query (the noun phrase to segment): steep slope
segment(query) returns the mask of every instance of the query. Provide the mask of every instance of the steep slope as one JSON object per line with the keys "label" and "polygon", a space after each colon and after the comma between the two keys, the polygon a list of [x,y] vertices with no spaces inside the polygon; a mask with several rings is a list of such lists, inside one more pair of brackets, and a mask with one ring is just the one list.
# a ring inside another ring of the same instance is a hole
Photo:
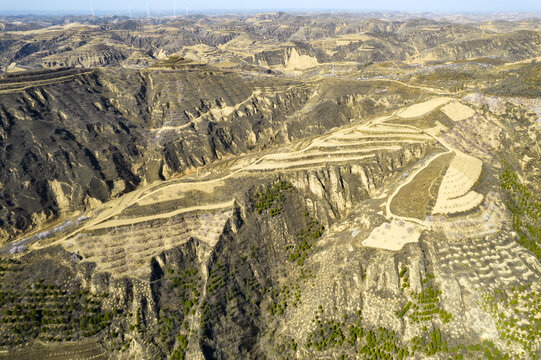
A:
{"label": "steep slope", "polygon": [[[277,78],[271,75],[249,76],[198,65],[191,65],[174,58],[167,66],[156,65],[154,69],[145,71],[125,70],[121,71],[64,69],[10,75],[1,82],[1,100],[0,117],[2,125],[1,176],[1,218],[3,240],[39,226],[58,215],[91,207],[134,189],[139,185],[168,178],[174,174],[192,171],[215,160],[322,133],[333,127],[348,123],[352,118],[371,114],[386,106],[399,103],[408,98],[419,96],[423,92],[392,85],[387,93],[376,94],[374,85],[349,82],[345,91],[340,81],[329,80],[309,83]],[[313,122],[314,114],[323,120]],[[172,62],[180,66],[173,70]]]}
{"label": "steep slope", "polygon": [[[10,355],[22,357],[42,350],[38,341],[61,341],[46,354],[63,349],[67,355],[82,351],[86,358],[103,356],[106,351],[112,357],[191,358],[219,359],[384,357],[393,358],[471,358],[507,356],[535,359],[541,350],[537,339],[540,265],[537,234],[540,205],[527,188],[537,191],[537,183],[519,175],[531,168],[538,177],[539,165],[537,161],[500,163],[499,158],[518,158],[522,148],[506,146],[508,139],[534,129],[535,119],[522,115],[510,121],[513,104],[507,100],[472,95],[462,100],[438,97],[404,107],[387,116],[362,118],[321,135],[296,141],[286,146],[206,164],[197,173],[144,186],[84,213],[71,216],[62,226],[9,244],[1,250],[10,260],[2,260],[3,293],[0,308],[8,318],[0,333],[4,348],[28,342],[21,350],[11,349]],[[473,201],[462,194],[477,193],[482,202]],[[532,157],[539,160],[539,148],[532,147]],[[454,203],[441,212],[441,202]],[[28,308],[15,307],[17,302],[29,303]],[[29,291],[14,290],[15,283]],[[60,317],[64,327],[54,326]],[[417,193],[411,197],[409,183]],[[457,116],[458,108],[468,116]],[[522,107],[536,106],[523,101]],[[72,342],[61,342],[68,335]],[[32,270],[47,266],[47,271]]]}
{"label": "steep slope", "polygon": [[26,26],[13,17],[0,23],[0,117],[0,359],[401,359],[536,359],[541,357],[541,287],[541,103],[539,97],[538,20],[506,14],[514,22],[479,22],[485,15],[432,16],[425,20],[402,14],[302,14],[271,13],[135,20],[118,17],[26,17]]}

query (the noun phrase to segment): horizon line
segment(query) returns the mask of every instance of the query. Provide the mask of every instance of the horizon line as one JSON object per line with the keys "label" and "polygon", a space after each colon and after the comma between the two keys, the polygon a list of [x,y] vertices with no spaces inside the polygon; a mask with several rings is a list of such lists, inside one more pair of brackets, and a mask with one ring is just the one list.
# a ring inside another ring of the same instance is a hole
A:
{"label": "horizon line", "polygon": [[[270,8],[248,9],[222,9],[218,8],[214,9],[192,8],[188,8],[192,15],[217,14],[247,13],[254,14],[277,13],[287,13],[350,14],[388,13],[410,15],[491,15],[519,14],[526,15],[541,15],[541,10],[491,11],[493,10],[476,10],[460,11],[438,10],[408,10],[374,9],[334,8]],[[60,10],[0,10],[0,16],[76,16],[96,17],[117,16],[125,16],[129,17],[129,10],[123,9],[105,9],[94,8],[94,13],[99,15],[92,16],[90,9],[85,9],[64,11]],[[172,10],[167,8],[153,9],[154,16],[151,11],[151,17],[163,17],[173,16]],[[139,15],[146,18],[146,8],[136,9],[131,9],[133,15]],[[180,14],[175,17],[185,17],[185,14]],[[177,9],[182,13],[184,9]]]}

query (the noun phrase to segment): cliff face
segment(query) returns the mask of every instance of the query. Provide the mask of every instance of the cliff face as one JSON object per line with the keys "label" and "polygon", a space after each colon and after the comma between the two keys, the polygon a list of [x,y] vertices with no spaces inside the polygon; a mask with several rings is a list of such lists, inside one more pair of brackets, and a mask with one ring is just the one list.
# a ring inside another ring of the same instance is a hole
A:
{"label": "cliff face", "polygon": [[[475,96],[464,100],[479,113],[431,136],[415,126],[425,127],[431,133],[435,122],[444,121],[441,102],[431,114],[403,121],[400,110],[386,117],[344,125],[326,133],[283,144],[280,148],[257,146],[248,154],[201,164],[198,172],[118,192],[118,197],[67,220],[57,227],[8,245],[0,250],[11,259],[2,261],[2,310],[10,321],[0,329],[0,340],[31,344],[20,350],[11,347],[9,355],[24,358],[25,354],[83,351],[90,357],[106,353],[116,358],[258,359],[354,357],[359,354],[387,354],[392,358],[443,358],[450,354],[472,358],[506,351],[533,359],[540,350],[535,340],[527,345],[513,340],[507,349],[502,341],[511,322],[535,323],[536,285],[541,270],[535,246],[528,242],[528,226],[535,226],[535,214],[526,209],[523,221],[511,223],[502,198],[521,204],[512,194],[498,191],[502,166],[489,155],[501,146],[490,133],[483,148],[470,141],[491,117],[508,126],[507,117],[516,110],[511,103],[491,102],[491,107],[471,105],[489,100]],[[230,111],[228,99],[206,100],[185,110],[194,138],[204,124],[241,130],[240,124],[263,112],[269,120],[261,123],[272,129],[277,116],[286,118],[273,136],[293,136],[294,122],[275,109],[289,110],[288,96],[302,99],[302,90],[292,96],[288,91],[265,98],[259,93]],[[471,210],[460,210],[451,216],[435,215],[423,208],[424,217],[408,217],[408,212],[418,201],[433,206],[442,178],[452,165],[449,146],[482,159],[483,173],[473,187],[484,199]],[[151,148],[157,154],[174,138],[156,136],[155,129],[168,134],[173,126],[162,123],[162,114],[147,106],[136,124],[133,107],[114,107],[101,98],[100,113],[134,125],[116,130],[137,140],[138,131],[152,138],[155,147],[141,150],[136,160],[145,164]],[[373,109],[383,99],[331,92],[327,84],[316,91],[334,95],[327,105],[345,113]],[[135,99],[167,97],[146,74],[139,74],[147,86],[138,85]],[[61,181],[53,178],[49,183],[52,201],[59,206],[73,206]],[[310,92],[295,114],[313,114],[320,104]],[[515,127],[518,135],[532,130],[533,119],[518,112]],[[249,147],[223,135],[224,150],[248,151]],[[56,98],[54,84],[25,102]],[[329,125],[323,122],[310,129],[297,126],[299,136],[316,133]],[[37,342],[68,338],[70,343],[61,342],[43,351]],[[147,181],[141,167],[130,170],[136,180]],[[403,216],[394,215],[389,203],[403,204]],[[524,301],[506,303],[498,289]],[[436,158],[447,164],[443,172],[431,170]],[[116,165],[117,175],[128,185],[130,177]],[[272,132],[253,128],[249,138]],[[14,306],[15,302],[34,304],[28,310]],[[524,327],[525,338],[534,336],[534,328]],[[537,167],[525,160],[512,166]],[[63,318],[64,327],[56,327],[56,315]],[[84,75],[88,85],[100,78]],[[101,126],[99,135],[107,134],[106,124]],[[96,156],[98,164],[107,164],[104,159]],[[113,92],[108,84],[104,98]],[[100,165],[104,177],[108,167]],[[18,320],[28,317],[29,325]],[[493,309],[502,306],[501,315]]]}
{"label": "cliff face", "polygon": [[99,92],[98,78],[96,74],[78,75],[64,83],[41,87],[31,87],[21,91],[2,95],[1,119],[2,123],[2,152],[1,156],[2,180],[2,228],[9,234],[31,228],[36,224],[40,224],[57,214],[78,209],[108,200],[112,194],[119,194],[133,189],[142,181],[135,168],[143,162],[145,143],[141,135],[140,127],[127,121]]}
{"label": "cliff face", "polygon": [[[116,19],[99,24],[87,19],[85,25],[63,25],[33,32],[48,25],[0,24],[0,61],[11,68],[0,76],[0,359],[280,359],[535,359],[541,356],[539,305],[541,269],[539,178],[541,173],[539,63],[506,63],[538,54],[537,31],[503,33],[506,24],[451,24],[438,20],[377,20],[335,15],[294,16],[280,13],[237,17],[192,17],[151,24]],[[536,29],[536,21],[526,20],[516,27]],[[58,67],[74,67],[23,71],[25,66]],[[494,54],[504,58],[461,59]]]}
{"label": "cliff face", "polygon": [[[124,70],[116,72],[108,70],[79,71],[67,69],[10,76],[3,83],[2,104],[0,110],[1,135],[0,166],[1,170],[0,217],[3,240],[34,228],[63,213],[86,209],[133,190],[138,186],[197,168],[228,156],[251,152],[281,143],[320,134],[332,128],[349,122],[353,117],[369,115],[389,102],[382,96],[374,96],[370,87],[357,86],[353,89],[355,99],[346,99],[340,95],[341,89],[325,83],[308,84],[297,81],[262,78],[243,79],[235,74],[204,67],[173,71],[169,70],[141,71]],[[399,89],[387,95],[394,103],[408,94]]]}
{"label": "cliff face", "polygon": [[[79,325],[79,309],[86,312],[85,288],[92,294],[104,294],[90,301],[92,316],[106,316],[107,333],[101,332],[88,346],[88,353],[93,356],[105,351],[117,358],[186,358],[225,359],[245,357],[254,359],[305,358],[316,356],[330,358],[346,354],[352,356],[369,343],[370,331],[385,332],[396,353],[409,349],[407,344],[438,332],[447,349],[499,338],[496,323],[483,307],[483,294],[478,290],[490,284],[507,287],[508,283],[526,285],[541,270],[535,258],[513,241],[513,234],[506,226],[495,236],[475,238],[471,243],[449,241],[440,231],[427,231],[415,242],[395,251],[364,247],[363,242],[377,227],[384,227],[388,220],[381,214],[386,200],[381,197],[391,183],[417,167],[421,160],[442,150],[426,143],[405,147],[399,151],[378,153],[378,158],[353,164],[328,165],[321,169],[289,171],[279,176],[272,173],[256,177],[243,177],[241,182],[227,182],[222,190],[214,193],[217,201],[226,194],[235,194],[236,202],[223,209],[141,221],[136,218],[149,212],[132,209],[116,220],[132,219],[131,225],[89,229],[71,239],[64,245],[74,253],[53,246],[39,256],[31,253],[8,265],[4,279],[6,286],[13,283],[47,289],[57,283],[59,295],[71,299],[75,310],[69,319]],[[522,279],[505,269],[507,258],[502,250],[517,254],[516,267],[527,269]],[[70,332],[72,340],[81,343],[94,330],[75,324]],[[470,270],[490,258],[491,266],[471,277]],[[471,259],[456,267],[455,254]],[[31,271],[54,260],[59,259],[45,271]],[[72,279],[69,284],[55,281],[55,277]],[[163,207],[152,210],[167,214],[170,209]],[[371,347],[386,349],[386,345],[376,342]],[[54,337],[59,335],[49,329],[41,331]],[[403,225],[403,234],[409,233],[409,225]],[[198,197],[197,192],[189,192],[189,196]]]}

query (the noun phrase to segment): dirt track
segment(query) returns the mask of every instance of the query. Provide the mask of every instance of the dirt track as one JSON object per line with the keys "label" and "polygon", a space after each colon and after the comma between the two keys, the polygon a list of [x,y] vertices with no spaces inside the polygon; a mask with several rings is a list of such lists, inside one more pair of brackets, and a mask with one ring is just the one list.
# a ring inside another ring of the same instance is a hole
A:
{"label": "dirt track", "polygon": [[[244,172],[284,170],[291,168],[303,168],[318,167],[326,163],[363,160],[375,156],[376,151],[401,149],[399,143],[422,142],[429,138],[437,140],[448,149],[448,153],[457,151],[442,142],[437,135],[428,133],[412,125],[397,125],[386,123],[397,116],[408,119],[422,116],[450,102],[452,98],[439,97],[397,110],[393,114],[372,120],[362,125],[349,126],[319,137],[310,142],[301,150],[264,155],[226,175],[215,179],[192,182],[180,182],[176,180],[165,186],[161,183],[154,184],[146,188],[141,188],[103,205],[90,213],[90,220],[55,242],[60,243],[84,230],[99,229],[136,223],[161,218],[166,218],[177,214],[200,210],[210,210],[232,206],[234,199],[218,204],[210,204],[185,208],[166,213],[127,219],[110,219],[118,215],[126,208],[135,204],[148,205],[163,201],[173,200],[182,197],[186,191],[198,190],[208,192],[212,192],[226,180]],[[423,220],[396,215],[391,212],[390,202],[402,187],[406,185],[433,160],[445,153],[440,153],[427,161],[394,190],[386,204],[386,216],[390,219],[395,218],[425,227],[429,226]],[[356,147],[350,150],[337,149],[341,146]]]}

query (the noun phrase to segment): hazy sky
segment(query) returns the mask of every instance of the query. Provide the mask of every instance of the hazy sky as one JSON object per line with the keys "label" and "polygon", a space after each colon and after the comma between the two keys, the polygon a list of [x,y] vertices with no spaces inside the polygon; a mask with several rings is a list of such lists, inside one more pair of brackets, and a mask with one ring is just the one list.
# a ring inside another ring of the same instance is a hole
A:
{"label": "hazy sky", "polygon": [[[285,10],[289,9],[354,10],[364,11],[369,10],[384,10],[442,12],[513,12],[526,11],[541,12],[541,0],[447,0],[380,0],[374,1],[356,0],[229,0],[148,0],[151,12],[162,13],[168,10],[172,12],[174,4],[176,3],[177,14],[184,12],[187,5],[190,10],[232,10],[241,9],[245,10],[276,9]],[[145,11],[146,5],[145,0],[0,0],[0,13],[16,11],[31,12],[42,12],[46,11],[57,12],[89,12],[92,5],[97,14],[112,13],[125,15],[130,7],[135,11]]]}

